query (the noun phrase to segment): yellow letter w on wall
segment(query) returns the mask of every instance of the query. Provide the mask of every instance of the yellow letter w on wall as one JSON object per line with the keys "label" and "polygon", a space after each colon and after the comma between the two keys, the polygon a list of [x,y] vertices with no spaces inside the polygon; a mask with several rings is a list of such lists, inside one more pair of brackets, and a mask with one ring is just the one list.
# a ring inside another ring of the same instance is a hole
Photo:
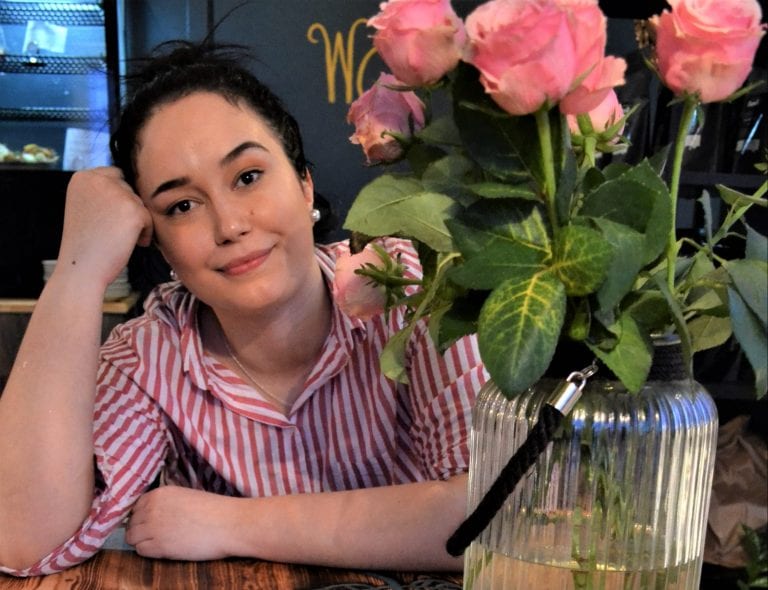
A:
{"label": "yellow letter w on wall", "polygon": [[[332,104],[336,102],[336,71],[340,64],[343,77],[346,103],[350,104],[353,99],[353,88],[359,96],[363,91],[363,78],[366,66],[371,58],[376,52],[375,48],[370,48],[366,53],[355,70],[354,58],[355,36],[358,26],[366,24],[366,19],[361,18],[354,21],[349,29],[345,45],[345,41],[342,32],[336,32],[332,43],[326,27],[320,23],[312,23],[307,31],[307,38],[311,43],[316,44],[322,40],[324,44],[328,102]],[[353,73],[355,75],[353,87]],[[321,39],[317,38],[319,33]]]}

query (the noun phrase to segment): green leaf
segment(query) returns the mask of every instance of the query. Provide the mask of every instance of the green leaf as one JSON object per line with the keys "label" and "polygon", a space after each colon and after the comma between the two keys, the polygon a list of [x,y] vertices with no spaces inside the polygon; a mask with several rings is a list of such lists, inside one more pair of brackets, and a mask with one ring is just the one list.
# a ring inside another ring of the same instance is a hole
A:
{"label": "green leaf", "polygon": [[614,179],[607,180],[585,196],[580,215],[608,219],[628,226],[645,235],[645,245],[643,249],[643,259],[645,263],[651,262],[664,250],[672,221],[670,196],[666,185],[646,160]]}
{"label": "green leaf", "polygon": [[591,326],[591,315],[587,298],[579,298],[570,306],[569,307],[568,335],[572,340],[579,341],[585,340],[589,334]]}
{"label": "green leaf", "polygon": [[620,224],[604,218],[595,218],[594,221],[611,247],[613,254],[603,283],[597,293],[599,308],[607,310],[616,306],[631,289],[638,274],[643,265],[642,255],[644,236],[626,225]]}
{"label": "green leaf", "polygon": [[[479,75],[474,67],[461,63],[457,69],[457,75],[454,85],[454,115],[465,149],[485,170],[500,178],[509,178],[525,170],[535,178],[540,187],[544,182],[543,159],[539,142],[535,117],[531,115],[513,117],[504,112],[489,98],[479,81]],[[551,133],[555,170],[561,169],[563,156],[563,128],[562,117],[557,109],[552,109],[548,112]]]}
{"label": "green leaf", "polygon": [[768,237],[765,236],[756,231],[750,226],[745,223],[746,231],[746,236],[745,258],[764,261],[768,259]]}
{"label": "green leaf", "polygon": [[552,273],[539,273],[528,280],[518,281],[510,280],[497,287],[490,295],[481,309],[478,327],[478,342],[480,353],[493,380],[503,393],[509,397],[520,393],[532,385],[541,377],[551,361],[563,324],[566,298],[564,286]]}
{"label": "green leaf", "polygon": [[552,268],[564,285],[567,295],[586,295],[595,291],[602,282],[610,264],[612,255],[612,248],[599,232],[584,226],[572,225],[562,228],[555,242],[553,250],[554,258]]}
{"label": "green leaf", "polygon": [[709,315],[700,315],[688,322],[688,326],[691,339],[691,348],[693,353],[719,346],[725,343],[732,336],[732,331],[730,318],[726,317],[720,317]]}
{"label": "green leaf", "polygon": [[659,176],[663,175],[671,148],[671,143],[662,148],[655,154],[650,157],[648,161],[652,168],[656,171]]}
{"label": "green leaf", "polygon": [[710,315],[721,317],[727,316],[727,297],[723,296],[725,292],[725,288],[717,289],[710,287],[702,287],[691,291],[686,305],[684,310],[686,314],[692,312],[705,312]]}
{"label": "green leaf", "polygon": [[419,131],[414,134],[414,137],[422,141],[427,144],[438,146],[444,145],[453,146],[461,146],[461,140],[458,129],[451,116],[444,116],[433,119],[432,122]]}
{"label": "green leaf", "polygon": [[550,242],[542,208],[536,203],[530,201],[515,199],[495,199],[491,200],[480,200],[466,209],[459,212],[454,219],[446,222],[450,230],[457,248],[466,259],[476,256],[485,256],[485,251],[496,241],[503,241],[521,243],[531,248],[540,250],[543,255],[550,255]]}
{"label": "green leaf", "polygon": [[701,196],[698,200],[703,210],[704,223],[704,227],[706,238],[706,244],[712,245],[713,231],[712,198],[707,190],[703,190]]}
{"label": "green leaf", "polygon": [[604,167],[602,170],[604,177],[609,180],[618,178],[619,177],[630,170],[631,170],[631,166],[623,162],[613,162]]}
{"label": "green leaf", "polygon": [[619,379],[627,388],[631,392],[635,393],[639,391],[646,381],[652,362],[652,348],[645,339],[637,324],[629,314],[622,314],[618,319],[619,331],[619,336],[615,346],[609,350],[604,350],[598,346],[587,342],[590,349]]}
{"label": "green leaf", "polygon": [[733,286],[750,309],[760,321],[765,329],[768,325],[768,281],[768,262],[756,260],[731,260],[724,263],[726,269],[733,282]]}
{"label": "green leaf", "polygon": [[763,397],[768,389],[768,338],[764,328],[735,289],[728,288],[729,306],[733,332],[752,368],[755,376],[756,393],[758,398]]}
{"label": "green leaf", "polygon": [[424,172],[433,162],[442,158],[446,155],[445,151],[436,147],[422,143],[414,142],[409,145],[405,157],[412,171],[417,177],[421,176]]}
{"label": "green leaf", "polygon": [[676,266],[676,276],[680,276],[684,275],[687,283],[694,284],[704,278],[712,275],[716,273],[716,269],[710,257],[708,252],[700,250],[695,253],[691,258],[681,257],[676,261],[682,263]]}
{"label": "green leaf", "polygon": [[491,199],[506,198],[519,198],[537,201],[540,199],[528,183],[512,184],[508,183],[482,182],[467,185],[467,188],[474,193],[482,197]]}
{"label": "green leaf", "polygon": [[365,186],[352,204],[344,224],[345,229],[373,236],[396,235],[415,239],[428,245],[435,250],[446,252],[454,249],[450,233],[444,221],[454,215],[458,207],[454,200],[443,194],[424,191],[422,185],[415,179],[404,177],[399,178],[391,175],[383,175]]}
{"label": "green leaf", "polygon": [[581,188],[584,193],[587,194],[593,191],[607,180],[601,169],[595,168],[589,168],[584,175]]}
{"label": "green leaf", "polygon": [[740,208],[755,205],[763,207],[768,207],[768,200],[764,197],[755,197],[745,194],[723,185],[716,185],[722,199],[728,204],[735,208]]}
{"label": "green leaf", "polygon": [[674,295],[669,290],[662,273],[653,276],[652,280],[656,287],[663,296],[666,302],[670,316],[681,342],[682,353],[689,375],[692,375],[692,346],[687,324],[681,308],[680,303]]}
{"label": "green leaf", "polygon": [[516,241],[497,240],[489,243],[485,248],[482,256],[475,256],[467,259],[450,271],[449,276],[451,280],[464,287],[481,290],[490,290],[509,279],[516,279],[521,280],[531,277],[545,268],[542,264],[546,254],[541,250]]}
{"label": "green leaf", "polygon": [[[451,307],[442,315],[438,332],[438,347],[443,350],[457,339],[466,335],[476,333],[478,329],[478,320],[479,312],[488,293],[480,292],[469,292],[464,296],[455,298]],[[433,321],[431,315],[429,323]]]}
{"label": "green leaf", "polygon": [[557,190],[555,196],[555,202],[559,223],[565,225],[570,217],[576,190],[578,167],[575,155],[572,150],[567,150],[565,158],[564,165],[557,183]]}
{"label": "green leaf", "polygon": [[405,353],[408,342],[415,326],[412,322],[389,338],[380,356],[380,366],[383,374],[389,378],[396,382],[407,384],[409,381],[406,369]]}
{"label": "green leaf", "polygon": [[421,180],[423,188],[428,192],[444,194],[450,196],[465,206],[469,206],[476,200],[476,196],[465,186],[464,180],[473,168],[473,163],[464,156],[456,155],[449,155],[430,163],[424,171]]}
{"label": "green leaf", "polygon": [[665,297],[661,292],[653,290],[643,291],[633,297],[633,301],[627,306],[626,310],[632,317],[642,328],[645,333],[660,332],[664,331],[665,327],[671,323],[671,314]]}
{"label": "green leaf", "polygon": [[467,64],[459,64],[456,70],[457,74],[453,89],[454,106],[453,104],[454,119],[459,130],[461,142],[468,154],[488,172],[499,178],[507,178],[527,173],[521,160],[500,126],[502,121],[506,122],[511,120],[510,116],[502,112],[489,97],[480,83],[477,70]]}

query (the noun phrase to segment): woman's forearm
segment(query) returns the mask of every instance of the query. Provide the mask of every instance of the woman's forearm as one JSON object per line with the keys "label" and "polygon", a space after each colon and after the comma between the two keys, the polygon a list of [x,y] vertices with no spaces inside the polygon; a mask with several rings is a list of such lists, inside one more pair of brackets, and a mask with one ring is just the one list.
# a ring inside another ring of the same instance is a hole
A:
{"label": "woman's forearm", "polygon": [[451,557],[445,549],[445,542],[465,517],[467,476],[457,476],[445,482],[436,481],[340,492],[272,497],[263,499],[237,499],[241,506],[233,540],[237,545],[232,552],[237,555],[254,556],[277,561],[312,563],[343,567],[428,570],[459,570],[462,566],[461,558]]}
{"label": "woman's forearm", "polygon": [[60,272],[52,277],[38,300],[0,402],[0,563],[14,567],[29,566],[69,537],[84,520],[92,500],[94,486],[92,428],[96,376],[100,341],[102,292],[73,273]]}

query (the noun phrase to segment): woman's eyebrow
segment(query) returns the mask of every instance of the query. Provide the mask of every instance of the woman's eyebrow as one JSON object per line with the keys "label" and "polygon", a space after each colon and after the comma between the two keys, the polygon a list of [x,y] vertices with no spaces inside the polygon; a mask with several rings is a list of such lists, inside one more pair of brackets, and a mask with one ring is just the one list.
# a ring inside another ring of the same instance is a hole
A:
{"label": "woman's eyebrow", "polygon": [[[270,152],[267,148],[260,143],[255,141],[247,141],[238,145],[224,156],[220,161],[220,165],[224,166],[236,159],[240,154],[249,149],[255,149]],[[182,177],[166,181],[159,185],[151,194],[150,199],[154,198],[161,193],[170,190],[186,185],[190,182],[189,177]]]}
{"label": "woman's eyebrow", "polygon": [[221,166],[227,165],[239,156],[243,152],[249,149],[255,149],[267,152],[270,151],[265,146],[258,142],[254,141],[247,141],[240,144],[223,157],[220,163]]}
{"label": "woman's eyebrow", "polygon": [[153,199],[161,193],[170,190],[183,186],[189,183],[190,181],[188,177],[179,177],[181,178],[172,179],[164,182],[159,185],[150,195],[150,199]]}

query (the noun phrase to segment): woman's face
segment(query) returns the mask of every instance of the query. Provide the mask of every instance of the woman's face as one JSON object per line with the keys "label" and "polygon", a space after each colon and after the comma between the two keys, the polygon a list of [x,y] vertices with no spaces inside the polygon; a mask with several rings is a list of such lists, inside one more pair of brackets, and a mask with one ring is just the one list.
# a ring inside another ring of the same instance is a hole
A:
{"label": "woman's face", "polygon": [[199,92],[162,106],[153,114],[140,133],[136,165],[138,192],[152,215],[155,238],[163,254],[185,285],[203,301],[219,312],[263,309],[300,297],[304,283],[317,274],[310,271],[316,265],[310,215],[313,199],[312,179],[300,180],[275,134],[255,112],[244,106],[234,105],[215,93]]}

